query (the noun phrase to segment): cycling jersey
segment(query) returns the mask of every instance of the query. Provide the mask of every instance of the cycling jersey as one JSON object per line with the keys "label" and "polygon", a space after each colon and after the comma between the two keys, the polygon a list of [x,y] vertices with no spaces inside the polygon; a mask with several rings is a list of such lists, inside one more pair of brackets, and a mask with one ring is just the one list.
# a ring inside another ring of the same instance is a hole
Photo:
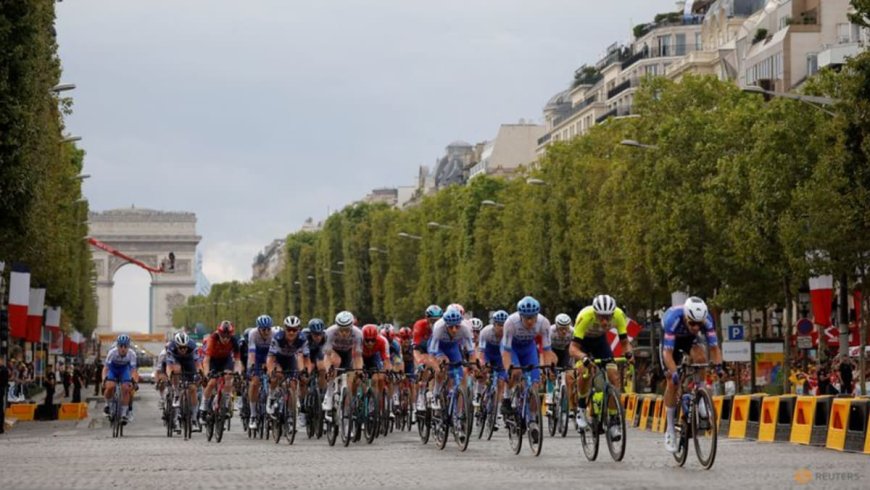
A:
{"label": "cycling jersey", "polygon": [[314,361],[322,360],[324,357],[324,348],[326,340],[325,333],[321,333],[319,341],[315,341],[313,336],[307,328],[302,331],[301,335],[306,341],[303,351],[304,358]]}
{"label": "cycling jersey", "polygon": [[415,362],[413,354],[414,350],[412,343],[409,343],[407,347],[402,346],[402,352],[401,350],[404,367],[404,371],[406,376],[410,379],[416,379]]}
{"label": "cycling jersey", "polygon": [[206,345],[205,356],[209,357],[211,362],[217,359],[224,359],[232,357],[236,359],[239,359],[238,343],[237,339],[233,337],[229,337],[228,341],[222,341],[218,333],[213,333],[207,338],[207,342],[203,343]]}
{"label": "cycling jersey", "polygon": [[424,354],[428,353],[428,346],[432,333],[432,327],[427,319],[424,318],[416,321],[413,326],[413,343],[414,349]]}
{"label": "cycling jersey", "polygon": [[568,349],[572,339],[572,333],[570,328],[561,329],[562,334],[558,325],[553,324],[550,328],[550,335],[551,347],[554,351],[559,350],[566,350]]}
{"label": "cycling jersey", "polygon": [[[592,306],[587,306],[580,311],[576,317],[573,337],[577,339],[583,339],[589,337],[601,337],[606,335],[606,331],[597,320],[597,316]],[[625,314],[620,308],[616,308],[612,316],[612,320],[607,328],[615,327],[620,338],[623,339],[627,337],[627,320]]]}
{"label": "cycling jersey", "polygon": [[473,336],[470,321],[463,320],[456,334],[451,336],[446,324],[443,319],[439,319],[434,325],[428,347],[428,352],[433,355],[440,355],[448,357],[451,363],[461,362],[462,358],[462,352],[470,352],[474,351]]}
{"label": "cycling jersey", "polygon": [[383,336],[378,335],[373,343],[363,341],[362,356],[364,369],[371,370],[383,370],[384,363],[389,357],[389,349],[388,342]]}
{"label": "cycling jersey", "polygon": [[389,348],[389,354],[391,362],[395,365],[401,364],[403,360],[403,356],[401,346],[398,341],[394,338],[388,342]]}
{"label": "cycling jersey", "polygon": [[488,325],[482,329],[479,338],[478,350],[484,358],[484,361],[492,367],[500,379],[506,379],[507,377],[503,364],[500,345],[501,341],[501,336],[497,335],[494,325]]}
{"label": "cycling jersey", "polygon": [[290,357],[302,353],[306,342],[304,336],[297,334],[296,338],[291,341],[287,336],[285,331],[282,330],[274,334],[272,338],[268,353],[268,356],[281,357]]}
{"label": "cycling jersey", "polygon": [[[542,315],[538,314],[534,325],[530,328],[526,327],[519,312],[515,312],[505,321],[500,351],[510,353],[512,366],[520,366],[539,365],[538,349],[536,343],[536,336],[540,336],[542,351],[551,351],[550,328],[550,321]],[[531,371],[532,382],[540,381],[540,371],[537,367]]]}
{"label": "cycling jersey", "polygon": [[105,360],[105,365],[107,369],[106,381],[119,381],[123,383],[128,383],[132,381],[132,371],[136,369],[137,363],[137,357],[134,351],[129,346],[125,355],[120,355],[117,347],[113,347],[108,353]]}
{"label": "cycling jersey", "polygon": [[264,337],[261,333],[259,329],[252,329],[248,336],[248,353],[255,353],[255,364],[260,365],[264,364],[270,348],[273,334],[269,329]]}
{"label": "cycling jersey", "polygon": [[[663,331],[663,341],[662,345],[663,349],[674,350],[676,341],[696,337],[696,334],[691,333],[685,319],[684,309],[683,306],[673,306],[666,311],[662,319]],[[712,316],[708,313],[699,333],[703,335],[706,339],[708,346],[713,347],[718,346],[718,340]]]}
{"label": "cycling jersey", "polygon": [[192,339],[186,344],[187,348],[186,352],[181,352],[178,345],[174,342],[170,342],[166,345],[167,357],[167,362],[171,364],[182,364],[183,368],[188,362],[192,365],[200,361],[200,359],[197,354],[197,349],[196,344]]}
{"label": "cycling jersey", "polygon": [[362,349],[362,331],[356,326],[351,327],[352,333],[349,335],[343,336],[339,334],[341,328],[337,325],[333,325],[325,331],[326,340],[324,347],[324,351],[347,352],[351,352],[359,353]]}

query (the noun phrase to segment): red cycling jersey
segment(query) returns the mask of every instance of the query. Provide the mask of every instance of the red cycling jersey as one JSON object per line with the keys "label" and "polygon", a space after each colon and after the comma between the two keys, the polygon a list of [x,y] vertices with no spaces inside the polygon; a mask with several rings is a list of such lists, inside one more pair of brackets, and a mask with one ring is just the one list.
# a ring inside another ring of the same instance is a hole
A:
{"label": "red cycling jersey", "polygon": [[225,342],[222,341],[217,333],[213,333],[206,338],[205,345],[205,355],[213,359],[226,359],[231,355],[236,359],[240,358],[238,346],[238,343],[235,337],[231,337]]}
{"label": "red cycling jersey", "polygon": [[432,335],[432,329],[428,320],[424,318],[416,321],[413,326],[413,343],[414,347],[423,345],[425,347]]}
{"label": "red cycling jersey", "polygon": [[389,359],[388,348],[388,344],[386,340],[383,336],[378,335],[376,342],[372,343],[363,342],[362,358],[369,358],[376,354],[380,354],[382,360],[385,361]]}

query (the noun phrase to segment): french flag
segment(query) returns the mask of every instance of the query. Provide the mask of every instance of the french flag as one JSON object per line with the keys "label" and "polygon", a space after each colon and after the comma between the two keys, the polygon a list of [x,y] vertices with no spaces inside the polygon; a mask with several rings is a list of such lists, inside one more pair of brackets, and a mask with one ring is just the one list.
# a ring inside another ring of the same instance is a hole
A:
{"label": "french flag", "polygon": [[10,287],[8,311],[10,332],[10,336],[16,338],[25,338],[27,333],[27,322],[30,294],[30,274],[29,269],[26,265],[18,263],[13,263],[10,275]]}
{"label": "french flag", "polygon": [[42,338],[42,327],[44,311],[44,306],[46,289],[42,288],[30,288],[27,322],[27,331],[25,339],[28,342],[40,342]]}

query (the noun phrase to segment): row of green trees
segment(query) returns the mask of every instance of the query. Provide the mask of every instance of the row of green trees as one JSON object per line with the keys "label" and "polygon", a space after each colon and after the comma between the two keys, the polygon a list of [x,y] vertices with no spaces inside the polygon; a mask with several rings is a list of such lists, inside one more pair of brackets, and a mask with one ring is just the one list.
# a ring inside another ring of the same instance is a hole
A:
{"label": "row of green trees", "polygon": [[85,335],[94,329],[96,321],[96,304],[93,283],[94,274],[90,251],[83,238],[87,232],[88,203],[82,199],[81,180],[77,179],[83,164],[83,152],[71,144],[62,142],[63,116],[70,111],[71,103],[52,90],[59,82],[61,73],[54,28],[54,3],[38,0],[10,0],[0,3],[0,137],[0,261],[26,263],[31,269],[31,285],[46,287],[46,304],[63,307],[62,321],[65,328],[74,327]]}
{"label": "row of green trees", "polygon": [[[863,281],[870,263],[870,139],[870,56],[863,54],[839,72],[826,71],[806,84],[808,93],[827,94],[836,100],[829,113],[808,103],[780,98],[768,100],[711,77],[688,77],[677,83],[660,78],[648,79],[636,96],[634,110],[640,117],[608,120],[584,136],[552,145],[533,172],[510,181],[477,176],[466,185],[443,189],[410,209],[400,210],[381,205],[353,204],[326,219],[320,231],[292,233],[286,239],[286,268],[274,282],[215,284],[209,297],[195,298],[175,316],[179,326],[188,318],[232,318],[249,325],[258,313],[329,318],[338,310],[350,309],[363,321],[391,321],[406,324],[419,317],[427,304],[458,302],[477,312],[510,307],[526,293],[539,297],[547,313],[575,312],[598,293],[608,292],[636,316],[669,304],[671,291],[682,290],[705,297],[715,308],[743,310],[789,305],[812,274],[831,274],[855,284]],[[642,145],[625,145],[626,140],[640,141]]]}

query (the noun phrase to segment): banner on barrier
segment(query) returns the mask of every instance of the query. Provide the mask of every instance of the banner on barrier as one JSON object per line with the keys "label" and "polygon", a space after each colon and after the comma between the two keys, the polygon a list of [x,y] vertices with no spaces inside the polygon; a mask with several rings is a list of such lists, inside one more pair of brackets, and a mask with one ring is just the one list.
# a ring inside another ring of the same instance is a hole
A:
{"label": "banner on barrier", "polygon": [[751,346],[749,341],[731,341],[721,343],[722,353],[724,361],[729,362],[751,362]]}

